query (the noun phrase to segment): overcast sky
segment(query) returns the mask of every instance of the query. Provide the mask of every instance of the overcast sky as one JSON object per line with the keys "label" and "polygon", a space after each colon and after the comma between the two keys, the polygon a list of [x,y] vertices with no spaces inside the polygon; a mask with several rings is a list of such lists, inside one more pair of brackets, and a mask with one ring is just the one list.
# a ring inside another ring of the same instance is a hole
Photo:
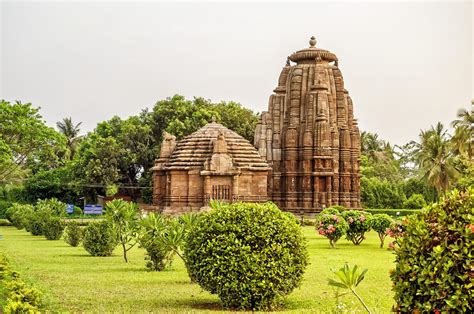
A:
{"label": "overcast sky", "polygon": [[216,101],[232,99],[258,112],[268,109],[268,98],[276,86],[278,77],[288,55],[307,46],[309,37],[315,35],[318,41],[317,46],[332,51],[338,56],[346,87],[353,98],[355,110],[361,129],[379,133],[382,138],[401,144],[416,138],[419,131],[439,121],[447,124],[454,119],[458,108],[469,108],[474,94],[473,19],[474,9],[471,1],[457,2],[373,3],[354,2],[334,3],[220,3],[98,2],[41,2],[5,1],[0,5],[1,17],[0,98],[30,102],[42,108],[41,112],[49,125],[54,126],[56,121],[69,116],[75,121],[82,121],[84,131],[92,130],[97,123],[117,115],[125,118],[153,105],[156,101],[179,93],[187,97],[200,96]]}

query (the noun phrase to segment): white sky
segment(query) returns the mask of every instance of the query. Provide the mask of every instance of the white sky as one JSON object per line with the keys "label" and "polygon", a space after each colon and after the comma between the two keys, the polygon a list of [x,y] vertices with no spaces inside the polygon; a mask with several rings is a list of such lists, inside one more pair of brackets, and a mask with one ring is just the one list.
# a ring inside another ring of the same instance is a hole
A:
{"label": "white sky", "polygon": [[139,113],[144,107],[150,107],[158,100],[178,93],[187,97],[200,96],[216,101],[233,100],[259,112],[267,109],[267,102],[288,55],[307,46],[309,37],[315,35],[318,41],[317,46],[334,52],[339,58],[346,85],[354,101],[355,110],[361,129],[379,133],[382,138],[401,144],[416,138],[419,131],[439,121],[447,124],[454,119],[458,108],[468,108],[474,95],[473,19],[474,11],[472,2],[376,2],[259,3],[224,3],[94,2],[45,2],[3,1],[1,5],[0,98],[12,101],[18,99],[42,107],[42,114],[51,126],[64,117],[71,116],[74,121],[82,121],[84,131],[92,130],[97,123],[116,115],[123,117]]}

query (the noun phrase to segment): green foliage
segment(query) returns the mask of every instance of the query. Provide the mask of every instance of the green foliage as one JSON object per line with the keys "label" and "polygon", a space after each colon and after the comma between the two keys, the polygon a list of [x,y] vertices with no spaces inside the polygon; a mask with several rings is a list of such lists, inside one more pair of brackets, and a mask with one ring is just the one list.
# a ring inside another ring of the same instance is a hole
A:
{"label": "green foliage", "polygon": [[12,205],[6,212],[7,217],[17,229],[20,229],[27,228],[28,225],[34,210],[33,206],[25,204],[23,204],[13,203]]}
{"label": "green foliage", "polygon": [[376,177],[361,177],[361,201],[364,207],[371,208],[402,208],[404,202],[406,198],[402,186],[399,182],[391,182],[385,179],[382,180]]}
{"label": "green foliage", "polygon": [[23,185],[24,188],[22,200],[33,203],[40,199],[45,199],[56,198],[69,203],[72,203],[78,199],[77,191],[71,186],[69,184],[72,180],[70,177],[70,169],[67,167],[62,167],[57,169],[43,170],[38,172],[26,179]]}
{"label": "green foliage", "polygon": [[117,234],[118,238],[123,250],[123,255],[125,262],[128,262],[127,257],[127,252],[136,245],[139,231],[138,216],[138,206],[134,203],[125,201],[121,199],[115,199],[106,203],[106,218],[114,228]]}
{"label": "green foliage", "polygon": [[372,215],[366,212],[355,210],[350,210],[342,213],[342,216],[348,224],[349,227],[346,232],[346,239],[352,241],[354,245],[359,245],[365,238],[365,233],[371,230],[371,221]]}
{"label": "green foliage", "polygon": [[63,150],[65,141],[64,137],[53,129],[46,126],[44,121],[37,108],[33,108],[31,104],[23,104],[18,101],[13,104],[4,100],[0,100],[0,183],[12,182],[20,179],[24,177],[26,172],[26,165],[28,161],[31,169],[36,170],[36,166],[50,167],[61,163],[60,157]]}
{"label": "green foliage", "polygon": [[365,303],[355,290],[355,289],[363,280],[368,270],[366,269],[359,273],[357,264],[351,269],[346,263],[343,267],[336,271],[333,271],[339,280],[338,281],[331,279],[328,280],[329,285],[339,288],[346,289],[350,291],[360,302],[364,307],[368,313],[372,313],[371,312]]}
{"label": "green foliage", "polygon": [[345,207],[337,205],[333,205],[333,206],[327,208],[321,211],[319,214],[324,215],[324,214],[328,215],[339,214],[346,209],[345,208]]}
{"label": "green foliage", "polygon": [[453,191],[438,203],[430,206],[417,215],[408,216],[404,237],[397,238],[396,257],[396,267],[391,276],[394,286],[396,306],[395,310],[401,312],[453,312],[466,313],[474,311],[474,289],[472,289],[472,249],[474,241],[474,189],[469,189],[465,192]]}
{"label": "green foliage", "polygon": [[63,233],[65,226],[65,224],[60,217],[54,216],[50,217],[44,221],[43,228],[43,234],[47,240],[59,240],[61,237]]}
{"label": "green foliage", "polygon": [[142,228],[142,232],[140,238],[139,237],[140,245],[146,250],[146,254],[145,258],[146,262],[146,266],[149,270],[156,271],[161,271],[171,264],[174,252],[172,250],[163,240],[164,234],[169,227],[170,219],[162,215],[154,213],[150,213],[139,221]]}
{"label": "green foliage", "polygon": [[83,246],[87,252],[93,256],[110,256],[117,245],[118,241],[117,234],[113,226],[106,220],[102,220],[104,221],[94,222],[85,227],[83,231]]}
{"label": "green foliage", "polygon": [[4,219],[7,218],[7,209],[11,207],[12,206],[12,202],[5,200],[1,200],[0,198],[0,219]]}
{"label": "green foliage", "polygon": [[426,202],[422,194],[412,194],[407,200],[403,202],[403,206],[404,208],[413,209],[420,209],[426,206]]}
{"label": "green foliage", "polygon": [[386,214],[392,217],[393,218],[398,218],[403,217],[409,215],[418,213],[421,210],[413,209],[366,209],[364,210],[372,214]]}
{"label": "green foliage", "polygon": [[195,227],[190,231],[184,251],[186,261],[191,277],[204,289],[219,296],[225,308],[262,310],[275,308],[280,298],[288,294],[301,283],[303,273],[308,263],[308,256],[305,239],[303,238],[302,231],[295,217],[288,213],[281,212],[274,204],[233,203],[235,204],[223,204],[200,217]]}
{"label": "green foliage", "polygon": [[336,243],[342,236],[346,234],[347,230],[349,229],[349,225],[341,214],[339,214],[338,210],[333,208],[329,208],[324,210],[316,216],[316,229],[320,235],[322,235],[329,239],[331,247],[335,248]]}
{"label": "green foliage", "polygon": [[47,216],[49,215],[59,217],[64,217],[67,215],[66,208],[66,204],[62,202],[55,198],[53,198],[49,199],[39,200],[35,206],[36,211],[43,214],[43,215]]}
{"label": "green foliage", "polygon": [[374,214],[371,219],[370,221],[371,227],[371,229],[377,232],[380,240],[380,248],[383,248],[385,237],[386,239],[387,233],[387,229],[389,229],[393,222],[393,220],[389,215],[385,214]]}
{"label": "green foliage", "polygon": [[80,223],[78,223],[74,221],[70,221],[69,223],[68,221],[64,234],[64,238],[65,242],[74,247],[78,246],[82,240],[83,234],[83,232],[79,224]]}

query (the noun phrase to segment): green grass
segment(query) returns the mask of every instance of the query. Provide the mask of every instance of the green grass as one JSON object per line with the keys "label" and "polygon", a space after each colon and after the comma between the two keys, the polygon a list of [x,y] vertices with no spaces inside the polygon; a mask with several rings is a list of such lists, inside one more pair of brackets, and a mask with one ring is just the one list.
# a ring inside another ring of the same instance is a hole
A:
{"label": "green grass", "polygon": [[[171,268],[162,272],[148,272],[144,266],[144,250],[139,248],[131,250],[128,264],[124,263],[120,250],[115,250],[113,257],[91,257],[82,247],[72,248],[62,241],[49,241],[40,236],[36,237],[12,227],[0,227],[0,235],[4,236],[0,243],[0,252],[4,252],[10,259],[12,267],[21,273],[22,278],[43,292],[46,307],[52,311],[123,312],[196,313],[222,311],[218,298],[200,289],[199,285],[190,282],[182,262],[177,257]],[[366,240],[359,247],[341,238],[336,249],[330,249],[328,240],[316,234],[313,227],[304,227],[310,254],[310,263],[305,274],[302,286],[294,290],[286,300],[281,312],[302,313],[328,312],[337,309],[334,297],[335,290],[327,284],[327,279],[334,276],[329,269],[342,267],[345,262],[351,265],[356,264],[369,269],[365,279],[358,288],[359,293],[373,311],[377,313],[389,313],[393,303],[389,270],[393,268],[394,255],[386,249],[380,249],[377,234],[373,232],[369,233]],[[364,312],[354,298],[348,295],[342,299],[349,309]]]}

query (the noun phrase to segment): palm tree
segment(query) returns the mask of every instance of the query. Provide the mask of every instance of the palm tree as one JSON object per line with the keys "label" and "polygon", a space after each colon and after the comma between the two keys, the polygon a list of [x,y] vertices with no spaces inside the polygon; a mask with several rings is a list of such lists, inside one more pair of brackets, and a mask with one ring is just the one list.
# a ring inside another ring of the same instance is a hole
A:
{"label": "palm tree", "polygon": [[72,159],[77,149],[81,136],[79,136],[80,128],[79,128],[82,122],[80,122],[75,125],[73,123],[71,117],[65,118],[61,121],[57,122],[57,127],[62,134],[66,136],[67,142],[67,150],[65,158],[69,160]]}
{"label": "palm tree", "polygon": [[450,148],[450,144],[447,133],[442,123],[438,122],[436,126],[431,127],[431,129],[421,132],[419,136],[419,142],[412,142],[414,160],[418,167],[422,178],[427,180],[437,190],[439,195],[447,191],[452,181],[458,176],[458,172],[454,166],[454,158],[452,150]]}
{"label": "palm tree", "polygon": [[[471,111],[464,109],[460,109],[457,114],[458,119],[457,119],[452,122],[452,126],[455,128],[455,132],[451,140],[453,147],[455,151],[458,155],[467,155],[468,159],[471,160],[474,154],[474,112],[471,108]],[[472,105],[474,108],[474,99]]]}

